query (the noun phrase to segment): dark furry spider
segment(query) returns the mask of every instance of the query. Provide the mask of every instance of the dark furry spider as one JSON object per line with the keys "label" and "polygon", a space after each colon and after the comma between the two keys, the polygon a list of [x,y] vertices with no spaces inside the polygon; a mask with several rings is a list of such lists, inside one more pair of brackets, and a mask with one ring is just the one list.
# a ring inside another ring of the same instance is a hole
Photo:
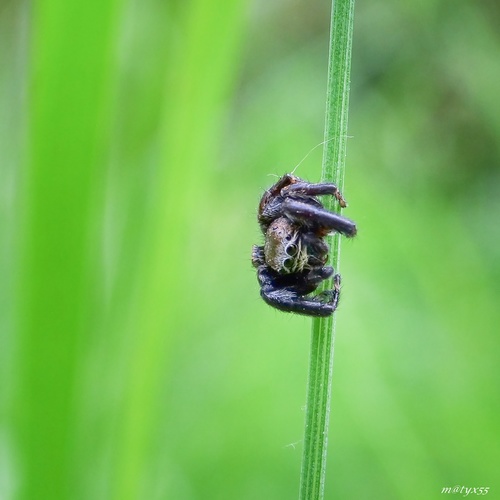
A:
{"label": "dark furry spider", "polygon": [[[324,239],[327,234],[335,232],[351,237],[356,236],[356,226],[353,221],[325,209],[316,196],[331,195],[337,199],[342,208],[347,204],[335,184],[325,183],[311,184],[291,174],[286,174],[263,195],[259,205],[258,221],[265,238],[265,245],[253,247],[252,264],[256,269],[262,297],[268,304],[282,311],[312,316],[330,316],[338,306],[341,279],[339,274],[334,274],[332,266],[325,266],[328,256],[329,248]],[[309,295],[317,289],[321,282],[333,276],[334,288],[314,296]]]}

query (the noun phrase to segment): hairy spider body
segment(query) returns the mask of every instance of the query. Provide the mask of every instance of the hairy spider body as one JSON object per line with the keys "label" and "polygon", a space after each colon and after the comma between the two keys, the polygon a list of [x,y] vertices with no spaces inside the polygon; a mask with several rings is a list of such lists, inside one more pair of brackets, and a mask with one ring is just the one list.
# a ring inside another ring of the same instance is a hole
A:
{"label": "hairy spider body", "polygon": [[[346,203],[337,187],[330,183],[311,184],[291,174],[286,174],[262,196],[258,211],[258,220],[266,241],[263,246],[253,246],[252,263],[257,270],[257,276],[261,289],[261,296],[270,305],[283,311],[313,316],[330,316],[337,307],[340,294],[340,275],[336,274],[331,266],[325,266],[328,259],[329,248],[324,240],[325,236],[333,232],[337,232],[347,237],[356,236],[356,226],[353,221],[325,209],[316,196],[331,195],[337,199],[341,207],[345,207]],[[333,289],[314,296],[310,295],[322,282],[333,276]]]}

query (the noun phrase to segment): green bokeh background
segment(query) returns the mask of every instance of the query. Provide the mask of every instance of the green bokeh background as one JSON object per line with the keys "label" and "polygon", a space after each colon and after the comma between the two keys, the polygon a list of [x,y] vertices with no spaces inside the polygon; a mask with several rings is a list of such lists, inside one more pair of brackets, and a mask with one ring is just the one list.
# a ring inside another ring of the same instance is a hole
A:
{"label": "green bokeh background", "polygon": [[[136,0],[7,2],[0,5],[0,273],[0,411],[0,499],[284,499],[298,496],[311,320],[279,313],[263,304],[249,259],[251,247],[260,237],[255,218],[260,193],[278,176],[294,168],[323,137],[329,14],[329,2],[242,0]],[[350,117],[345,196],[350,204],[345,214],[358,222],[359,237],[342,245],[343,298],[338,314],[326,494],[327,499],[441,499],[443,486],[490,487],[489,497],[500,490],[499,396],[500,270],[500,9],[497,2],[420,1],[406,4],[394,0],[356,3]],[[296,174],[314,181],[320,177],[321,148],[315,149],[299,167]]]}

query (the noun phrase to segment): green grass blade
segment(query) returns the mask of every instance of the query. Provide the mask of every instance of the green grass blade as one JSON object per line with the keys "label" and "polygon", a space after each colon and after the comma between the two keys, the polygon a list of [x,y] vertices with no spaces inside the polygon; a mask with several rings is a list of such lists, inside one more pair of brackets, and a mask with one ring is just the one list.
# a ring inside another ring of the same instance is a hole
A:
{"label": "green grass blade", "polygon": [[114,25],[120,0],[89,1],[76,3],[59,0],[49,0],[34,4],[28,119],[29,146],[22,193],[21,252],[17,310],[19,334],[18,367],[20,378],[16,423],[19,437],[20,498],[56,499],[73,498],[79,488],[75,481],[79,477],[77,424],[79,409],[80,362],[91,335],[98,277],[92,259],[97,246],[91,236],[96,227],[92,224],[94,205],[102,187],[102,144],[108,130],[108,99],[111,75]]}
{"label": "green grass blade", "polygon": [[[300,493],[301,500],[322,499],[324,495],[324,486],[326,469],[327,447],[333,363],[335,317],[315,318],[313,322],[311,346],[304,445],[301,474]],[[347,135],[347,127],[354,4],[354,0],[334,0],[332,4],[332,19],[331,24],[325,129],[325,142],[322,177],[323,181],[334,182],[342,191],[344,182],[344,175]],[[330,264],[339,272],[340,238],[336,235],[330,242],[331,247]],[[340,208],[331,199],[328,208],[340,212]],[[324,287],[332,288],[331,280]]]}
{"label": "green grass blade", "polygon": [[[193,229],[204,221],[202,211],[205,190],[220,124],[219,117],[221,99],[234,77],[236,67],[235,60],[241,40],[244,3],[240,0],[231,0],[224,3],[224,8],[216,8],[213,2],[196,0],[183,6],[182,16],[174,11],[172,21],[182,27],[180,38],[173,37],[162,104],[161,148],[155,181],[149,192],[149,208],[143,236],[140,272],[135,287],[142,292],[130,306],[128,326],[134,347],[125,375],[127,383],[127,396],[120,419],[115,478],[111,497],[121,500],[148,497],[150,466],[154,433],[161,429],[160,412],[165,410],[165,374],[171,361],[171,345],[182,341],[187,318],[196,314],[196,302],[192,298],[195,283],[191,284],[189,276],[193,268],[202,269],[202,264],[190,261],[191,243],[199,237]],[[176,408],[168,408],[165,417]],[[168,450],[162,450],[163,457],[168,456]]]}

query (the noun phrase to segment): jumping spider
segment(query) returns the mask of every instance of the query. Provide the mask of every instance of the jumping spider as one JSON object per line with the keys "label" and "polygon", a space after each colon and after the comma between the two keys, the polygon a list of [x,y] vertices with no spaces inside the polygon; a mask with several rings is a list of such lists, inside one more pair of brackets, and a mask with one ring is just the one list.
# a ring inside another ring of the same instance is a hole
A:
{"label": "jumping spider", "polygon": [[[268,304],[283,311],[312,316],[331,316],[337,307],[339,299],[341,278],[331,266],[325,266],[328,256],[329,248],[324,239],[329,233],[337,232],[351,238],[356,235],[356,226],[353,221],[325,209],[316,196],[331,195],[337,199],[341,207],[345,207],[346,203],[337,187],[330,183],[311,184],[291,174],[285,174],[278,182],[265,192],[260,201],[258,213],[258,221],[265,238],[265,245],[253,247],[252,264],[256,269],[262,297]],[[322,292],[315,296],[308,295],[317,289],[321,282],[333,276],[333,289]]]}

